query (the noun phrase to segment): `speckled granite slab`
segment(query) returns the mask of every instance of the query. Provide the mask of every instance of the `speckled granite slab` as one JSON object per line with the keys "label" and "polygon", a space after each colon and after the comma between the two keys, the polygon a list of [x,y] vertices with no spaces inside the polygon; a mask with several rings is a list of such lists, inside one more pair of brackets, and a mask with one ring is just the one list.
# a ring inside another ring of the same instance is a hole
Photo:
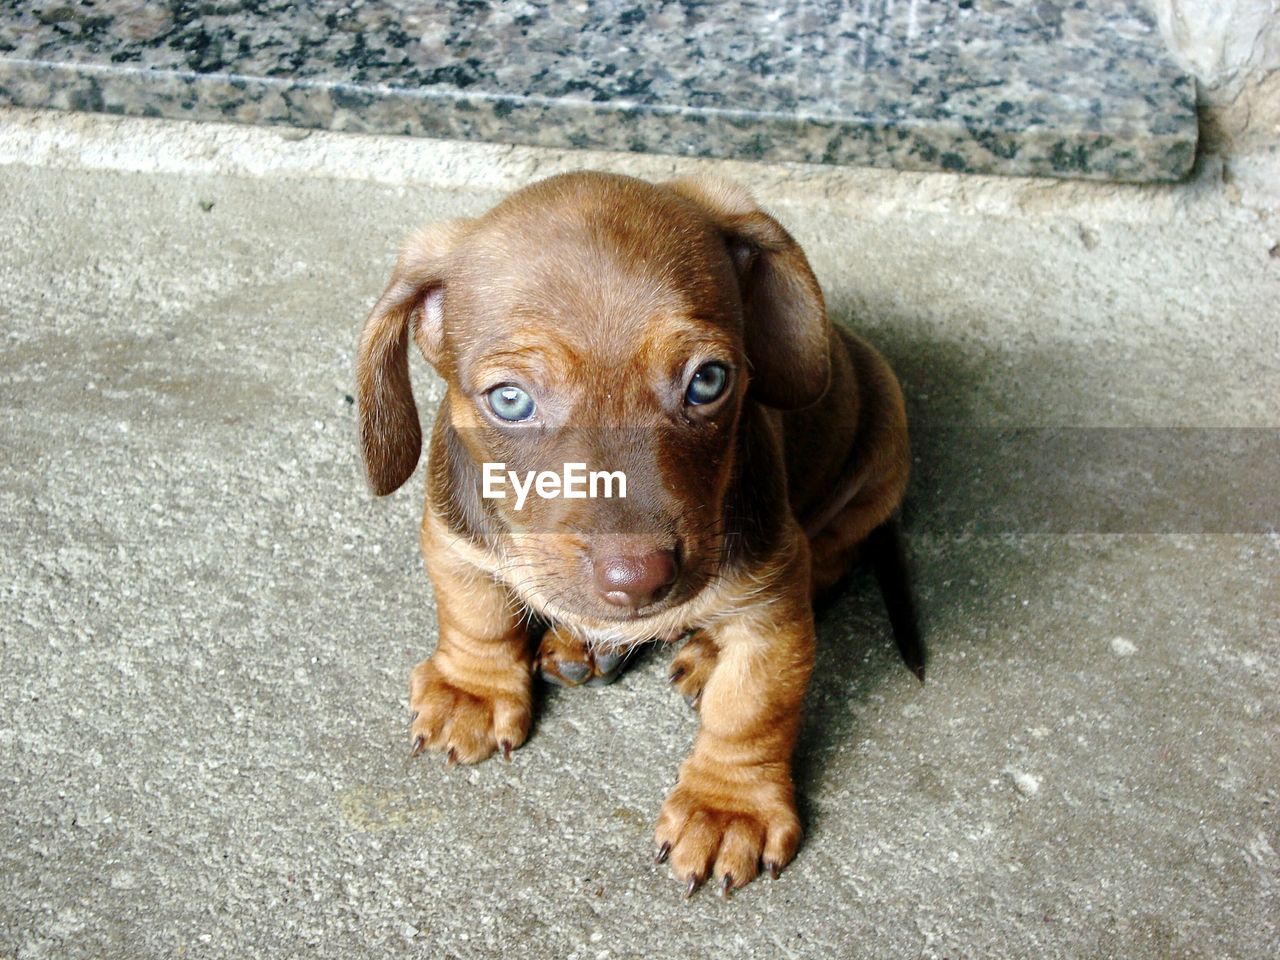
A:
{"label": "speckled granite slab", "polygon": [[1175,180],[1190,169],[1196,140],[1193,84],[1166,57],[1160,35],[1138,0],[711,0],[567,0],[439,0],[433,3],[346,0],[139,3],[120,0],[37,3],[2,0],[0,19],[0,104],[534,144],[742,158],[1129,180]]}

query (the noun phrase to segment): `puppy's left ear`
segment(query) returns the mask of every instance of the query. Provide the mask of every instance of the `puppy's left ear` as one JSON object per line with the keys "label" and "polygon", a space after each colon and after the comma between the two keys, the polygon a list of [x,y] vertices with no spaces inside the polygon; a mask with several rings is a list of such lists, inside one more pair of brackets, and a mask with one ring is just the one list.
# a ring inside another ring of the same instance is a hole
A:
{"label": "puppy's left ear", "polygon": [[387,495],[400,487],[412,474],[420,457],[422,437],[409,376],[408,343],[411,337],[429,363],[438,368],[444,353],[444,305],[447,260],[467,221],[447,221],[427,227],[410,236],[402,248],[389,283],[364,323],[358,346],[356,368],[359,439],[369,485],[377,496]]}
{"label": "puppy's left ear", "polygon": [[801,248],[779,222],[759,208],[747,191],[731,181],[706,177],[670,181],[663,186],[696,205],[724,237],[739,280],[743,308],[745,346],[752,370],[750,391],[758,401],[775,408],[794,409],[813,404],[825,394],[831,377],[830,326],[821,289]]}

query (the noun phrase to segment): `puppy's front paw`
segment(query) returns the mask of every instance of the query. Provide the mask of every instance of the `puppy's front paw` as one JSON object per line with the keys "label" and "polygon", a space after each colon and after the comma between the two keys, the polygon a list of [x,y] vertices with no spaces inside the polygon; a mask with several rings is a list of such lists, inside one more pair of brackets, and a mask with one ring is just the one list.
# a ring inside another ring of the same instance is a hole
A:
{"label": "puppy's front paw", "polygon": [[722,896],[756,878],[761,866],[774,878],[794,857],[802,836],[789,775],[786,771],[767,773],[758,769],[716,765],[717,769],[695,764],[692,759],[682,768],[680,781],[664,803],[656,831],[657,861],[669,861],[673,872],[690,896],[698,885],[712,876]]}
{"label": "puppy's front paw", "polygon": [[524,743],[531,727],[531,677],[527,664],[512,662],[508,668],[489,672],[483,679],[446,675],[435,656],[416,666],[411,675],[410,707],[413,712],[410,735],[413,755],[429,749],[445,752],[449,762],[477,763],[499,751],[509,760],[511,751]]}
{"label": "puppy's front paw", "polygon": [[553,625],[543,635],[536,658],[537,668],[544,680],[557,686],[572,687],[583,685],[597,686],[612,683],[624,670],[630,658],[630,650],[621,652],[592,650],[585,641],[557,625]]}

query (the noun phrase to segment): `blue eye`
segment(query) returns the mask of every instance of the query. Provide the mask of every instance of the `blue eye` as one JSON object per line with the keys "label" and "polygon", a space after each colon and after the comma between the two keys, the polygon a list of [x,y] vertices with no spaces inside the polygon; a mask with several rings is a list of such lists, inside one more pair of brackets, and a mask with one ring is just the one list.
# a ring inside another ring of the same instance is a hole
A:
{"label": "blue eye", "polygon": [[489,405],[494,414],[501,419],[510,422],[516,422],[528,420],[533,416],[535,408],[534,401],[526,391],[513,385],[503,385],[490,390],[487,395]]}
{"label": "blue eye", "polygon": [[728,382],[728,370],[723,364],[712,362],[698,368],[688,386],[685,397],[687,402],[692,405],[703,405],[713,402],[723,394]]}

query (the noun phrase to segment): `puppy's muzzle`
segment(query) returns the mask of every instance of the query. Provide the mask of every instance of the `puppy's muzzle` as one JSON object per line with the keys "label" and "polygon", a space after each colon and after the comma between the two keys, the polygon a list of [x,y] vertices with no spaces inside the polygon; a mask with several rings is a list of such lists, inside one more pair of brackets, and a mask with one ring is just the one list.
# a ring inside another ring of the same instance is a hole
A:
{"label": "puppy's muzzle", "polygon": [[632,542],[628,545],[616,543],[602,550],[592,561],[594,587],[600,597],[613,606],[635,610],[660,600],[668,593],[677,578],[679,565],[676,550]]}

